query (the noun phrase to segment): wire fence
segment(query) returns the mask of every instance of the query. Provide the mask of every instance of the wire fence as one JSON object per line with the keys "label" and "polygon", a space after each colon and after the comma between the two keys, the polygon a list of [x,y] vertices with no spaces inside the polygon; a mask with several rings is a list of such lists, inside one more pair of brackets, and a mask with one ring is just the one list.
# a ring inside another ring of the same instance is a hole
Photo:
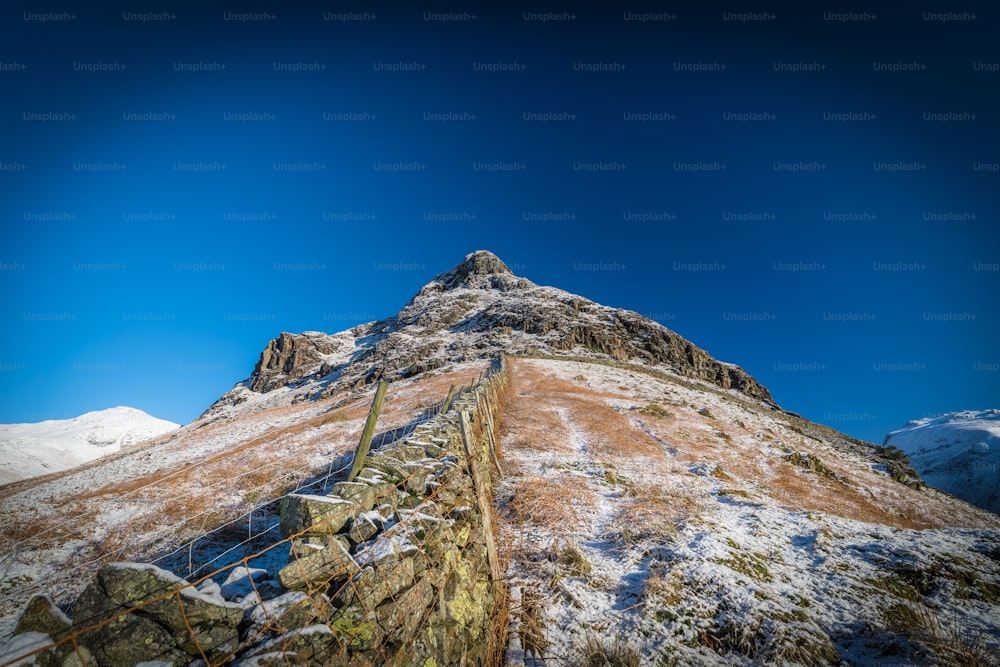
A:
{"label": "wire fence", "polygon": [[[343,481],[352,459],[347,454],[331,462],[324,474],[295,485],[288,494],[265,501],[143,565],[105,564],[73,605],[70,625],[45,626],[45,640],[2,663],[9,666],[31,656],[53,655],[61,661],[73,656],[83,665],[131,664],[149,660],[216,665],[242,660],[247,664],[424,664],[425,657],[441,664],[500,664],[504,651],[507,599],[493,533],[492,484],[500,473],[495,426],[500,394],[507,385],[506,363],[501,359],[483,377],[426,411],[412,422],[382,434],[355,482]],[[229,601],[211,593],[222,579],[243,591]],[[182,581],[156,564],[189,573]],[[197,557],[198,543],[214,545],[209,554]],[[240,540],[227,537],[246,526]]]}
{"label": "wire fence", "polygon": [[[333,459],[318,477],[311,461],[292,467],[282,456],[238,473],[228,473],[210,484],[198,483],[178,492],[175,485],[169,489],[169,502],[183,506],[207,506],[204,510],[184,513],[179,521],[164,521],[165,515],[160,509],[167,484],[185,474],[194,474],[203,466],[232,452],[224,450],[204,461],[163,475],[156,475],[153,480],[106,494],[117,502],[130,501],[137,504],[147,501],[149,509],[137,508],[125,521],[110,527],[102,540],[94,541],[92,513],[85,509],[39,527],[33,524],[30,536],[14,542],[0,555],[0,581],[5,579],[11,567],[33,550],[56,541],[64,543],[77,540],[90,545],[75,550],[71,563],[64,563],[52,576],[60,582],[62,590],[73,591],[72,582],[87,579],[105,562],[139,558],[191,576],[260,542],[275,532],[277,511],[284,495],[305,489],[326,491],[344,472],[344,459],[351,459],[349,453]],[[413,432],[418,426],[439,414],[444,400],[424,409],[410,422],[377,434],[375,443],[380,446]],[[254,495],[265,499],[249,507],[231,498],[227,505],[224,500],[243,480],[265,477],[266,481],[254,488]],[[279,446],[284,437],[301,429],[301,424],[274,428],[254,438],[248,445],[260,449]],[[335,403],[330,410],[308,420],[306,427],[318,427],[330,422],[330,416],[363,398],[362,392]],[[47,577],[36,581],[19,583],[22,598],[53,589],[53,577]],[[247,526],[246,538],[237,544],[231,544],[241,525]],[[198,560],[198,546],[215,556]],[[220,553],[216,547],[221,543],[231,543]],[[205,498],[216,500],[206,504]],[[100,489],[90,495],[100,495]]]}

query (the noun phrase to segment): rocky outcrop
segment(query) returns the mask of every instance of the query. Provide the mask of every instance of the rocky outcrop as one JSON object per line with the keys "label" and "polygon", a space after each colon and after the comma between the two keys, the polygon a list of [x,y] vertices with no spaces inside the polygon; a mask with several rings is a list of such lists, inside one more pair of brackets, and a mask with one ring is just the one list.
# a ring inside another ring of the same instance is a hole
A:
{"label": "rocky outcrop", "polygon": [[283,332],[279,337],[270,341],[262,353],[249,380],[249,389],[258,392],[266,392],[299,380],[310,374],[326,375],[333,367],[324,368],[323,363],[329,355],[336,353],[339,349],[338,340],[323,333],[309,332],[298,334]]}

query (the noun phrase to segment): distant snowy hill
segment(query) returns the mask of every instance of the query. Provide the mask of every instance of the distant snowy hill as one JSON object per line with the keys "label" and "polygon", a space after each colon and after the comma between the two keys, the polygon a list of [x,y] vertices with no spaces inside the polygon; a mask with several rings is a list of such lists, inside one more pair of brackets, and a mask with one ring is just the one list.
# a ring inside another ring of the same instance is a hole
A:
{"label": "distant snowy hill", "polygon": [[928,484],[990,511],[1000,514],[1000,409],[977,411],[962,411],[911,421],[902,428],[887,434],[884,446],[894,446],[910,455],[911,464]]}
{"label": "distant snowy hill", "polygon": [[180,425],[156,418],[138,409],[120,406],[104,410],[91,412],[66,420],[51,420],[35,423],[8,424],[0,425],[0,484],[71,468],[114,452],[122,448],[176,429]]}

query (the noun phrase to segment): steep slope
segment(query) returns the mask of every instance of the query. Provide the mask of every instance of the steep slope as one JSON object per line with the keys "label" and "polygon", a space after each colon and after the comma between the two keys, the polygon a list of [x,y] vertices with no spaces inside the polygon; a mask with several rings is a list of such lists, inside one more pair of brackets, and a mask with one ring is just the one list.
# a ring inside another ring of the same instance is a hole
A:
{"label": "steep slope", "polygon": [[0,484],[71,468],[137,443],[163,434],[178,428],[178,424],[155,418],[138,409],[120,406],[104,410],[91,412],[66,420],[50,420],[36,423],[6,424],[0,425]]}
{"label": "steep slope", "polygon": [[[320,400],[256,410],[222,422],[197,421],[135,446],[71,469],[0,486],[0,640],[10,634],[20,610],[32,595],[46,593],[61,603],[72,599],[103,563],[126,560],[152,561],[187,576],[189,565],[206,565],[242,543],[251,551],[265,547],[274,536],[281,497],[290,490],[327,483],[324,478],[338,471],[357,443],[375,389],[374,385],[356,393],[347,393]],[[379,421],[376,443],[411,429],[428,407],[442,400],[451,384],[466,385],[486,369],[488,364],[457,364],[435,375],[394,382]]]}
{"label": "steep slope", "polygon": [[905,452],[910,457],[910,462],[927,484],[995,513],[1000,513],[1000,410],[991,410],[955,412],[911,421],[899,429],[889,433],[883,443],[885,447],[893,446]]}
{"label": "steep slope", "polygon": [[392,380],[412,376],[452,362],[489,358],[501,352],[527,354],[538,353],[607,358],[641,363],[686,377],[702,379],[757,399],[771,400],[770,393],[740,367],[715,360],[708,353],[667,328],[632,311],[610,308],[556,288],[539,286],[513,274],[499,258],[487,251],[477,251],[424,286],[395,316],[332,335],[317,332],[283,333],[266,346],[251,376],[231,390],[207,411],[205,417],[224,417],[249,408],[321,398],[381,379]]}
{"label": "steep slope", "polygon": [[869,456],[842,447],[832,435],[808,433],[800,421],[713,388],[603,364],[517,358],[510,361],[512,382],[504,414],[502,443],[505,478],[497,492],[502,542],[510,545],[508,580],[515,589],[515,636],[522,649],[548,665],[884,665],[889,664],[1000,665],[1000,518],[937,491],[899,483]]}

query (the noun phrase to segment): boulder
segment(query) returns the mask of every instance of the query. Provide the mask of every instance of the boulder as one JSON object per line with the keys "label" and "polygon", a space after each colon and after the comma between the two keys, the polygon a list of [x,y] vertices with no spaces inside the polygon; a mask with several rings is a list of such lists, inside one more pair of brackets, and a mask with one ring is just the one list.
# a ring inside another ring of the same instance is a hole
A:
{"label": "boulder", "polygon": [[382,515],[377,511],[373,510],[359,515],[352,520],[348,532],[348,536],[352,543],[356,544],[360,544],[368,541],[375,537],[383,528]]}
{"label": "boulder", "polygon": [[324,624],[318,624],[296,630],[267,641],[257,647],[235,664],[246,667],[284,667],[290,664],[331,667],[353,664],[364,664],[349,661],[349,657],[330,628]]}
{"label": "boulder", "polygon": [[358,513],[368,511],[373,508],[377,501],[389,495],[396,486],[392,483],[380,480],[371,480],[369,481],[343,482],[337,484],[331,492],[331,496],[356,504],[359,508]]}

